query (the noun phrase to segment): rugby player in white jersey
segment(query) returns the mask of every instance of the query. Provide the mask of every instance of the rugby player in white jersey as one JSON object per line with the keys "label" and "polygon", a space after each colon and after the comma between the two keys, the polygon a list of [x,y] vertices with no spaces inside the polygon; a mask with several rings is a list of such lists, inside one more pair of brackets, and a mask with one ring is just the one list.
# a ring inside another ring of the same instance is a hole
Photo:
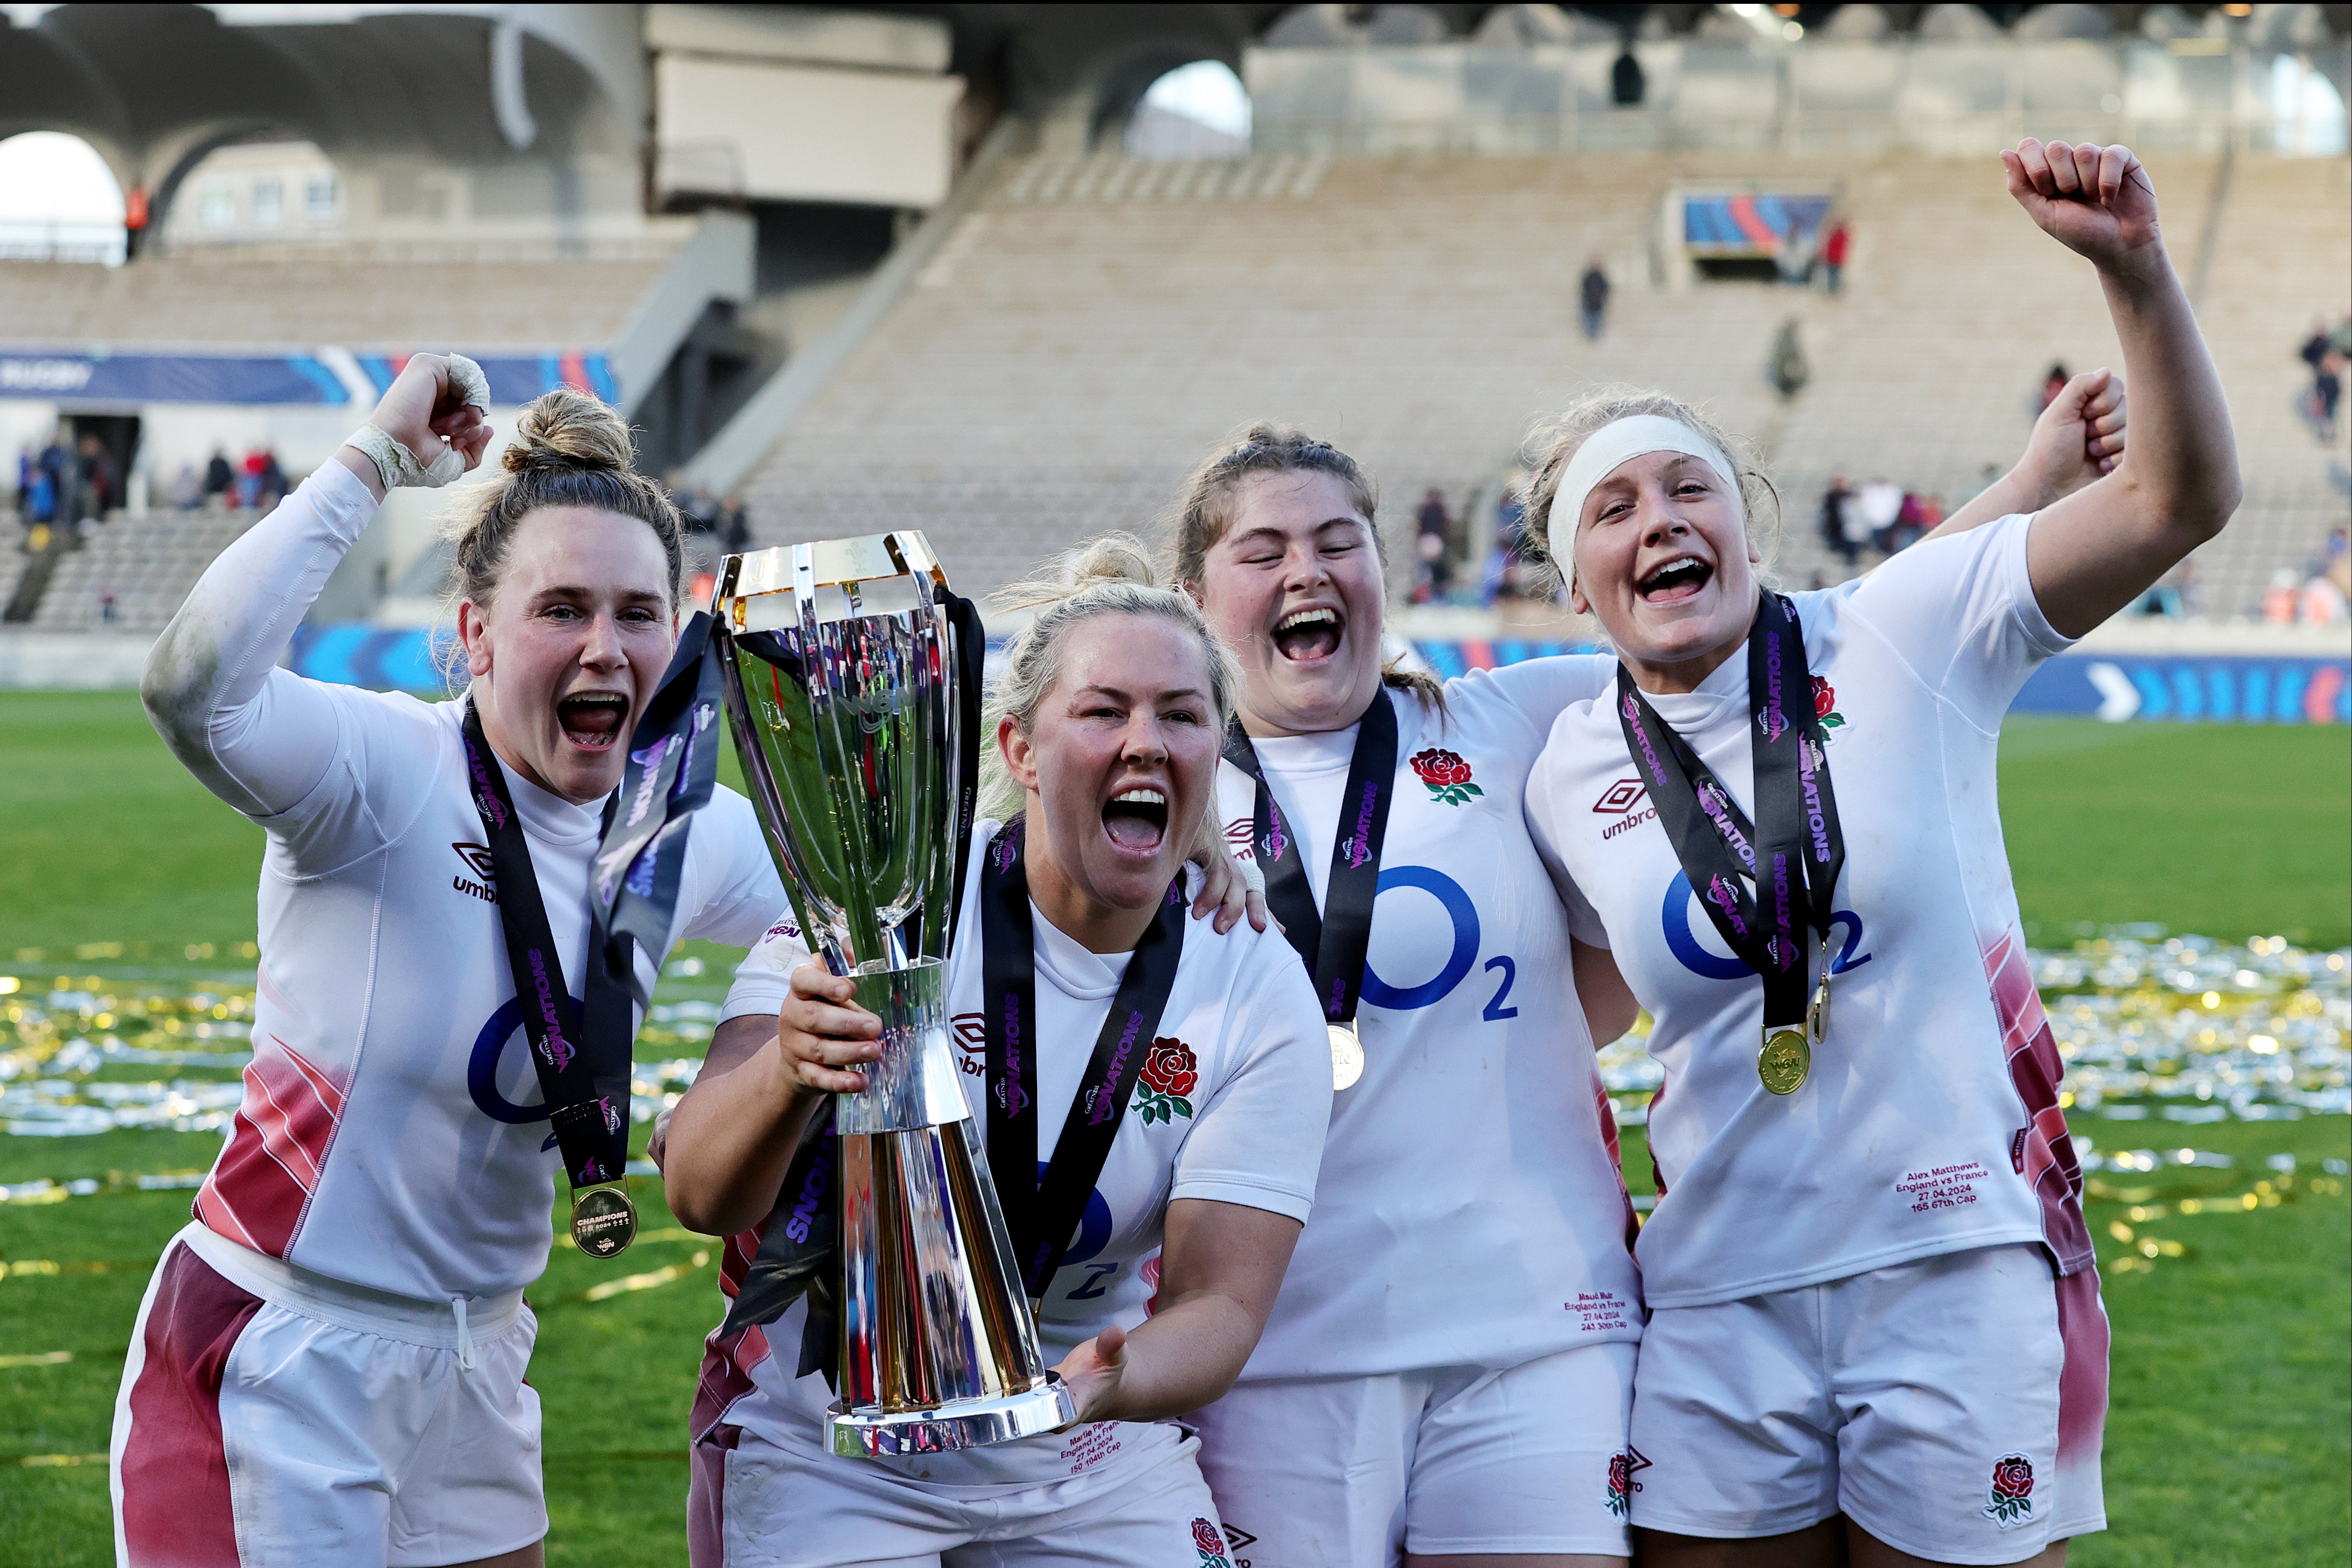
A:
{"label": "rugby player in white jersey", "polygon": [[1600,617],[1625,665],[1613,689],[1561,715],[1526,791],[1537,840],[1580,904],[1579,936],[1606,944],[1656,1022],[1647,1043],[1665,1071],[1648,1126],[1664,1192],[1637,1247],[1649,1308],[1632,1410],[1632,1516],[1643,1562],[1675,1568],[2063,1562],[2068,1537],[2105,1526],[2098,1459],[2105,1402],[2107,1330],[2058,1089],[2063,1067],[2027,960],[1995,797],[2000,718],[2033,669],[2117,611],[2226,523],[2241,494],[2229,416],[2217,377],[2159,235],[2151,182],[2128,150],[2028,141],[2004,155],[2011,192],[2046,232],[2095,264],[2134,383],[2138,436],[2112,474],[2046,508],[1913,548],[1851,584],[1783,598],[1759,582],[1747,507],[1765,490],[1753,462],[1696,412],[1664,394],[1602,395],[1552,427],[1528,512],[1579,607]]}
{"label": "rugby player in white jersey", "polygon": [[[1615,1133],[1592,1053],[1632,1024],[1634,1008],[1605,949],[1576,943],[1517,808],[1527,773],[1560,710],[1605,688],[1615,662],[1597,656],[1547,657],[1440,684],[1382,668],[1383,588],[1373,484],[1349,456],[1296,432],[1260,425],[1197,469],[1177,507],[1177,571],[1241,658],[1245,745],[1229,736],[1219,800],[1228,842],[1312,906],[1283,915],[1340,1031],[1324,1181],[1265,1336],[1233,1394],[1200,1414],[1203,1463],[1238,1549],[1262,1568],[1413,1563],[1549,1568],[1622,1560],[1627,1552],[1625,1420],[1641,1312]],[[1952,532],[2084,485],[2122,450],[2122,383],[2102,371],[2078,377],[2043,415],[2021,464],[1945,526]],[[1395,729],[1386,821],[1374,830],[1350,771],[1376,703]],[[1337,852],[1342,883],[1374,894],[1360,952],[1324,934]],[[1251,763],[1269,787],[1263,823]],[[1352,993],[1326,968],[1353,964]]]}
{"label": "rugby player in white jersey", "polygon": [[[588,867],[636,724],[672,656],[681,565],[678,516],[656,486],[632,472],[626,426],[585,393],[552,392],[523,411],[500,477],[458,493],[457,619],[470,683],[459,701],[439,704],[315,682],[277,666],[294,628],[394,483],[440,484],[478,465],[490,440],[479,370],[458,359],[411,358],[361,432],[208,569],[152,654],[142,695],[155,727],[202,783],[267,831],[259,890],[259,988],[243,1104],[186,1228],[166,1250],[142,1303],[120,1391],[110,1454],[118,1561],[132,1568],[538,1564],[544,1531],[539,1396],[522,1381],[537,1327],[520,1295],[546,1264],[557,1155],[527,1043],[467,759],[470,709],[502,773],[544,908],[551,951],[576,990],[589,958]],[[672,933],[748,945],[785,904],[747,800],[722,789],[692,821]],[[664,953],[638,951],[638,980],[649,987]]]}
{"label": "rugby player in white jersey", "polygon": [[[894,1458],[842,1458],[828,1451],[823,1420],[835,1391],[821,1370],[798,1376],[810,1303],[803,1298],[770,1322],[711,1334],[694,1415],[690,1551],[696,1568],[1057,1564],[1132,1568],[1224,1568],[1225,1542],[1182,1415],[1224,1392],[1256,1342],[1313,1196],[1331,1096],[1324,1031],[1306,977],[1280,934],[1186,921],[1174,880],[1212,824],[1219,748],[1236,686],[1232,660],[1184,595],[1158,586],[1139,544],[1112,538],[1081,549],[1055,574],[1011,593],[1037,615],[1012,646],[992,702],[991,772],[947,976],[970,1104],[996,1152],[1003,1120],[1034,1106],[1035,1172],[992,1155],[992,1170],[1013,1231],[1050,1225],[1039,1189],[1046,1163],[1062,1161],[1081,1084],[1097,1085],[1102,1040],[1130,1007],[1129,986],[1159,964],[1168,990],[1130,1088],[1108,1091],[1120,1115],[1058,1266],[1041,1264],[1039,1334],[1077,1401],[1078,1421],[1059,1432],[954,1452]],[[861,1090],[879,1023],[782,932],[745,964],[704,1071],[668,1125],[664,1160],[670,1204],[686,1225],[730,1239],[721,1287],[733,1298],[758,1250],[812,1111],[826,1092]],[[1034,1040],[1034,1053],[1010,1050],[994,988],[1034,983],[1034,1012],[1010,1038]]]}

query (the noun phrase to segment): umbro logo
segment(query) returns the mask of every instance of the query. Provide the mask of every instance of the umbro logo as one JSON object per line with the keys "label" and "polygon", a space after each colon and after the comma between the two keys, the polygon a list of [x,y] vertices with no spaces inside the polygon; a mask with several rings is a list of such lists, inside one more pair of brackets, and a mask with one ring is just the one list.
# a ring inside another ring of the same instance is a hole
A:
{"label": "umbro logo", "polygon": [[452,884],[455,890],[487,902],[496,903],[494,862],[488,846],[462,841],[453,841],[452,847],[472,875],[459,874],[454,877]]}
{"label": "umbro logo", "polygon": [[1597,814],[1621,815],[1633,810],[1646,793],[1646,786],[1640,778],[1623,778],[1612,783],[1591,809]]}
{"label": "umbro logo", "polygon": [[966,1075],[984,1076],[986,1045],[984,1015],[979,1012],[955,1014],[950,1020],[952,1035],[961,1058],[959,1065]]}
{"label": "umbro logo", "polygon": [[1225,825],[1224,835],[1230,854],[1237,860],[1251,860],[1255,858],[1254,822],[1250,817],[1234,819]]}

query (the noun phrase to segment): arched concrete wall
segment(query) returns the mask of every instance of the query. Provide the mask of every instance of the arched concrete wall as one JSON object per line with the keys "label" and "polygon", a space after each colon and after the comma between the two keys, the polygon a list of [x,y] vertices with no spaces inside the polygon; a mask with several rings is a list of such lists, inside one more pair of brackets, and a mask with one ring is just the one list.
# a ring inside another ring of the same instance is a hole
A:
{"label": "arched concrete wall", "polygon": [[[204,5],[77,5],[48,6],[28,26],[0,26],[0,136],[33,129],[73,131],[100,151],[124,186],[150,192],[150,234],[160,232],[172,196],[207,151],[259,132],[310,140],[349,173],[425,166],[478,171],[561,216],[564,205],[637,204],[633,183],[606,181],[583,197],[576,166],[584,159],[633,167],[641,138],[646,97],[636,6],[581,5],[451,6],[321,22],[226,23]],[[221,7],[242,18],[259,8]]]}

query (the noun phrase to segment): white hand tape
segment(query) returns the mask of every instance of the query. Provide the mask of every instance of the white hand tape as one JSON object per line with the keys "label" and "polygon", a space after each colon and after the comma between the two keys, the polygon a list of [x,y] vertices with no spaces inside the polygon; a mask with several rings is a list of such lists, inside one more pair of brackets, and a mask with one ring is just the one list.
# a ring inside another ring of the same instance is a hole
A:
{"label": "white hand tape", "polygon": [[[387,491],[396,487],[440,488],[463,476],[467,470],[463,454],[446,442],[428,466],[403,444],[371,423],[353,434],[348,444],[371,457]],[[478,362],[452,352],[446,356],[447,375],[466,405],[488,413],[490,394],[486,376]]]}

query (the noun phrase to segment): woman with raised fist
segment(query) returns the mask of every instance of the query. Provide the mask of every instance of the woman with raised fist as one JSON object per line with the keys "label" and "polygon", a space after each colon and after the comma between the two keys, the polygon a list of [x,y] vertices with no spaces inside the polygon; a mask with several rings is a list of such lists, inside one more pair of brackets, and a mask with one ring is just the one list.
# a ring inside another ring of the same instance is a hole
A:
{"label": "woman with raised fist", "polygon": [[751,943],[785,905],[748,801],[723,789],[692,819],[666,936],[655,918],[627,975],[597,964],[588,885],[606,810],[674,650],[681,563],[678,517],[658,488],[632,471],[628,430],[614,412],[580,392],[551,392],[523,410],[499,478],[458,492],[452,525],[457,628],[468,685],[457,701],[436,704],[307,680],[278,665],[293,630],[392,486],[446,484],[479,464],[491,439],[481,371],[455,355],[412,357],[353,439],[211,565],[153,650],[142,691],[154,726],[199,781],[267,832],[259,889],[259,988],[242,1107],[186,1228],[166,1250],[142,1302],[118,1399],[111,1453],[118,1555],[133,1568],[538,1564],[545,1531],[538,1396],[523,1380],[537,1327],[521,1291],[546,1266],[557,1156],[600,1202],[582,1234],[592,1251],[625,1243],[627,1061],[637,1014],[628,991],[649,987],[671,939]]}
{"label": "woman with raised fist", "polygon": [[[1573,1568],[1622,1562],[1628,1551],[1626,1416],[1642,1312],[1613,1122],[1593,1054],[1632,1025],[1635,1009],[1603,946],[1578,943],[1519,808],[1525,780],[1559,713],[1604,689],[1615,663],[1591,654],[1543,658],[1442,683],[1385,662],[1384,585],[1373,481],[1345,452],[1295,431],[1260,424],[1196,469],[1175,508],[1177,573],[1239,656],[1244,685],[1219,780],[1225,840],[1264,873],[1269,900],[1313,979],[1331,1046],[1335,1092],[1321,1191],[1260,1346],[1231,1395],[1198,1414],[1204,1467],[1228,1522],[1259,1562],[1385,1568],[1395,1563]],[[1951,532],[2080,487],[2122,449],[2121,383],[2087,375],[2042,419],[2019,465],[1944,527]],[[1595,821],[1622,830],[1643,807],[1613,784],[1591,801]]]}
{"label": "woman with raised fist", "polygon": [[[2220,382],[2159,235],[2150,179],[2129,150],[2028,141],[2004,155],[2011,193],[2044,230],[2096,267],[2133,381],[2137,439],[2105,476],[2040,509],[1927,541],[1837,589],[1783,595],[1761,579],[1750,509],[1768,486],[1741,444],[1665,393],[1608,393],[1575,405],[1548,429],[1528,515],[1579,610],[1598,616],[1620,655],[1610,689],[1563,712],[1527,786],[1527,810],[1545,855],[1574,890],[1579,937],[1605,946],[1655,1021],[1647,1044],[1665,1073],[1648,1126],[1663,1193],[1636,1248],[1649,1311],[1631,1407],[1630,1513],[1642,1561],[1665,1568],[2063,1563],[2067,1537],[2104,1528],[2099,1462],[2108,1337],[2059,1090],[2062,1066],[2027,958],[1995,795],[2000,719],[2032,671],[2123,607],[2229,520],[2241,487]],[[1595,812],[1618,790],[1638,815]]]}
{"label": "woman with raised fist", "polygon": [[[1055,572],[1001,595],[1003,606],[1036,612],[1009,650],[994,695],[988,775],[946,977],[971,1114],[985,1124],[990,1168],[1047,1354],[1076,1403],[1073,1427],[957,1451],[881,1458],[835,1456],[825,1438],[832,1334],[811,1333],[805,1296],[711,1334],[694,1413],[690,1546],[695,1568],[824,1568],[852,1563],[1197,1568],[1225,1563],[1225,1540],[1181,1415],[1223,1394],[1256,1343],[1314,1194],[1330,1101],[1324,1033],[1305,975],[1278,935],[1187,918],[1188,864],[1213,804],[1221,740],[1236,696],[1234,662],[1186,596],[1159,585],[1140,545],[1114,537],[1076,550]],[[759,1249],[813,1110],[826,1093],[863,1091],[862,1065],[879,1058],[879,1022],[787,932],[777,932],[746,962],[700,1078],[675,1110],[664,1155],[671,1207],[688,1227],[730,1238],[721,1287],[734,1299]]]}

